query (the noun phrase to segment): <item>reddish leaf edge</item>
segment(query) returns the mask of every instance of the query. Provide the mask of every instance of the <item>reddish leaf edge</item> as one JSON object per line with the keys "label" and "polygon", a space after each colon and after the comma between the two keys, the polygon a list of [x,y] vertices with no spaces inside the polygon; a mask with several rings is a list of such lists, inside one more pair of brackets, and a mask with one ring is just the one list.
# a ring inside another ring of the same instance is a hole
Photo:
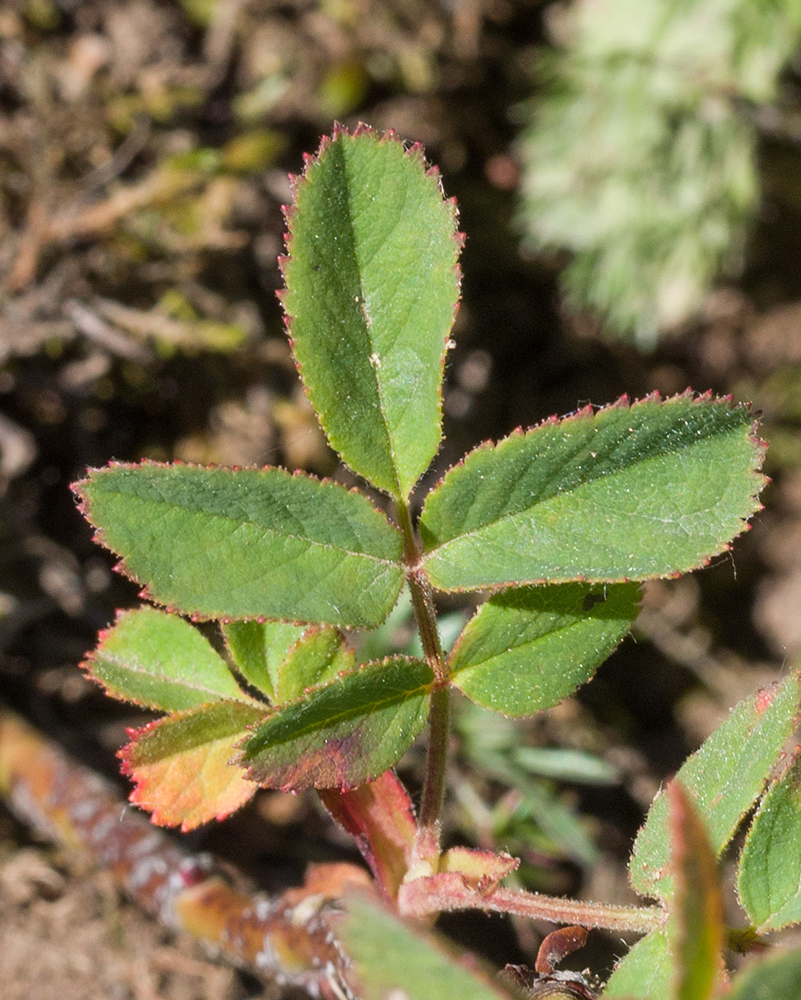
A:
{"label": "reddish leaf edge", "polygon": [[[450,210],[453,226],[453,232],[457,250],[457,260],[453,267],[457,288],[457,296],[449,333],[446,339],[439,372],[438,411],[441,426],[443,411],[442,387],[448,352],[457,345],[451,335],[461,302],[462,269],[458,259],[458,254],[466,244],[466,234],[458,229],[459,213],[457,198],[445,196],[441,173],[438,166],[427,161],[423,145],[419,142],[407,143],[391,128],[382,132],[365,123],[360,121],[353,131],[335,120],[331,135],[322,135],[315,154],[303,153],[304,168],[301,174],[289,174],[290,189],[295,201],[304,184],[308,182],[310,171],[334,142],[342,138],[357,138],[368,136],[380,143],[396,143],[404,146],[406,156],[419,162],[425,168],[424,175],[435,180],[442,201]],[[283,311],[284,325],[295,365],[305,395],[311,406],[326,440],[337,453],[345,466],[361,479],[361,475],[348,464],[329,440],[328,433],[322,419],[312,404],[301,367],[296,357],[292,332],[292,319],[285,309],[286,285],[285,267],[292,255],[292,246],[294,239],[291,229],[295,206],[284,204],[281,208],[286,228],[284,234],[285,253],[278,256],[277,263],[285,286],[275,292]],[[393,498],[405,501],[409,498],[390,493]],[[416,484],[409,492],[409,497],[416,488]],[[442,447],[442,434],[438,450]],[[425,476],[423,471],[418,482]],[[387,492],[379,487],[375,487],[382,492]]]}
{"label": "reddish leaf edge", "polygon": [[[120,772],[132,781],[134,786],[129,795],[129,802],[148,813],[153,824],[162,827],[178,827],[182,833],[190,832],[197,827],[213,820],[220,821],[225,819],[241,808],[255,795],[259,788],[258,783],[253,783],[248,795],[231,808],[219,810],[209,810],[205,818],[193,822],[185,820],[167,820],[163,809],[149,805],[146,799],[145,781],[136,773],[136,764],[132,758],[142,738],[155,731],[165,723],[200,714],[206,709],[213,708],[221,703],[211,702],[205,705],[181,712],[169,713],[141,727],[126,727],[126,733],[130,741],[115,753],[120,762]],[[231,741],[232,754],[238,739],[235,735]],[[239,771],[240,776],[247,782],[247,776]],[[234,767],[233,761],[229,761],[229,766]]]}
{"label": "reddish leaf edge", "polygon": [[[329,477],[320,477],[300,469],[290,470],[277,466],[206,464],[181,461],[165,462],[145,459],[140,462],[111,461],[105,466],[88,468],[86,476],[70,484],[70,489],[75,497],[78,510],[93,528],[93,541],[120,558],[112,568],[116,572],[142,587],[138,595],[142,599],[170,613],[179,615],[194,623],[216,621],[225,624],[241,621],[253,621],[259,624],[274,622],[310,626],[328,624],[303,619],[277,618],[259,616],[243,618],[220,615],[206,615],[193,610],[161,602],[150,592],[149,585],[129,571],[124,556],[106,541],[104,528],[96,526],[91,514],[91,501],[84,491],[96,476],[123,469],[134,470],[141,468],[194,468],[206,470],[245,471],[277,471],[290,478],[303,478],[315,481],[323,486],[362,496],[377,513],[381,515],[389,526],[400,532],[399,526],[358,487],[347,487]],[[382,561],[404,568],[403,559]],[[360,631],[357,626],[348,626],[349,630]],[[379,627],[380,622],[370,628]]]}
{"label": "reddish leaf edge", "polygon": [[[552,415],[528,427],[519,426],[499,440],[488,439],[478,444],[447,469],[429,491],[429,497],[440,487],[449,473],[463,466],[474,454],[493,449],[503,442],[515,437],[521,437],[542,427],[565,424],[610,410],[619,409],[633,410],[640,406],[653,403],[668,404],[675,401],[688,399],[695,405],[724,406],[731,410],[743,410],[752,415],[750,439],[754,447],[754,454],[749,471],[754,480],[754,488],[751,494],[753,509],[748,519],[741,519],[741,528],[733,538],[689,570],[666,574],[654,574],[646,576],[605,578],[578,576],[523,579],[471,588],[459,587],[434,589],[444,593],[474,593],[478,590],[490,596],[514,587],[537,586],[546,584],[585,583],[591,584],[644,582],[651,579],[676,579],[688,572],[708,567],[716,557],[731,550],[733,540],[751,529],[750,519],[765,508],[758,499],[760,494],[771,480],[760,471],[769,443],[758,435],[758,421],[761,411],[753,409],[751,403],[734,401],[732,395],[716,396],[709,390],[699,394],[689,387],[684,391],[665,398],[656,390],[632,402],[628,394],[623,394],[611,403],[600,405],[589,403],[564,416]],[[426,562],[439,550],[437,546],[423,552],[415,565],[424,569]]]}

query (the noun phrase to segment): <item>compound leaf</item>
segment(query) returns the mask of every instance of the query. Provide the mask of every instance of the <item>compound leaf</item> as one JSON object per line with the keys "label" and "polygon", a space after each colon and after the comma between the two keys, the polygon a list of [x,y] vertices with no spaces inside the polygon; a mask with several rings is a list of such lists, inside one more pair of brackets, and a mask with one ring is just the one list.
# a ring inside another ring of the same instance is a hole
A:
{"label": "compound leaf", "polygon": [[494,596],[484,603],[465,628],[453,651],[450,666],[453,684],[479,705],[512,716],[530,715],[556,704],[588,680],[629,630],[638,613],[639,587],[635,584],[592,586],[588,584],[565,584],[545,587],[510,589]]}
{"label": "compound leaf", "polygon": [[419,145],[407,149],[391,132],[384,137],[362,126],[353,135],[340,128],[323,141],[316,157],[308,158],[303,176],[294,181],[295,206],[288,212],[289,231],[283,302],[300,374],[330,442],[352,468],[376,486],[403,500],[434,457],[441,439],[441,382],[444,359],[459,293],[458,248],[454,203],[444,201],[438,173],[427,168]]}
{"label": "compound leaf", "polygon": [[[675,776],[692,796],[704,822],[713,851],[719,856],[730,840],[742,819],[761,793],[785,743],[793,730],[799,703],[799,674],[792,674],[780,685],[769,687],[740,702],[728,718],[681,767]],[[673,879],[669,872],[670,843],[667,798],[661,791],[654,800],[636,840],[629,865],[631,882],[635,890],[643,895],[667,899],[673,891]]]}
{"label": "compound leaf", "polygon": [[684,395],[663,401],[653,396],[630,405],[625,398],[595,413],[588,407],[560,421],[551,420],[525,433],[517,432],[496,445],[483,445],[447,473],[440,485],[428,496],[419,525],[427,553],[425,565],[433,586],[445,590],[467,590],[515,584],[577,580],[604,582],[638,580],[680,573],[706,564],[713,555],[725,550],[758,506],[756,496],[764,480],[755,472],[763,449],[754,436],[754,418],[748,409],[720,399]]}
{"label": "compound leaf", "polygon": [[433,674],[429,666],[421,661],[398,656],[365,665],[309,691],[299,699],[273,711],[242,745],[237,762],[246,769],[248,778],[266,787],[294,790],[311,787],[349,789],[373,779],[394,765],[421,731],[427,717]]}
{"label": "compound leaf", "polygon": [[238,686],[226,664],[199,630],[181,618],[149,607],[120,612],[114,626],[102,634],[97,649],[88,656],[84,666],[91,677],[102,685],[111,696],[163,711],[180,711],[224,699],[232,699],[253,703]]}
{"label": "compound leaf", "polygon": [[760,933],[777,930],[792,924],[801,923],[801,783],[801,759],[797,758],[790,767],[768,790],[751,825],[741,857],[738,876],[738,891],[741,903],[752,922]]}
{"label": "compound leaf", "polygon": [[401,533],[363,496],[328,482],[274,468],[233,470],[149,463],[138,465],[114,464],[91,473],[77,488],[85,513],[98,530],[98,539],[122,558],[122,569],[146,586],[145,595],[174,609],[203,618],[269,618],[331,623],[358,627],[378,624],[392,609],[403,581]]}
{"label": "compound leaf", "polygon": [[230,765],[233,748],[264,715],[265,708],[231,701],[222,701],[161,719],[131,734],[133,740],[119,752],[123,769],[136,782],[130,801],[151,812],[154,823],[167,826],[180,825],[185,832],[213,819],[222,819],[245,803],[257,791],[257,785],[246,780],[241,770]]}

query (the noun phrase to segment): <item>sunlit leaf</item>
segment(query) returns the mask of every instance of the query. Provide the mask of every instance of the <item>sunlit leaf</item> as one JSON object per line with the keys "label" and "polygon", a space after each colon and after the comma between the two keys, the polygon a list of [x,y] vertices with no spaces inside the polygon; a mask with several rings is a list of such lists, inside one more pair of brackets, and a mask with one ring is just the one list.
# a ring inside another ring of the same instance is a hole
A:
{"label": "sunlit leaf", "polygon": [[222,819],[245,803],[257,791],[257,785],[246,780],[241,770],[230,764],[234,745],[247,734],[247,727],[254,725],[264,716],[265,708],[238,702],[218,702],[159,720],[132,734],[132,740],[119,754],[123,762],[123,770],[136,782],[131,801],[152,813],[154,823],[167,826],[180,825],[184,832],[213,819]]}
{"label": "sunlit leaf", "polygon": [[512,589],[494,596],[482,605],[464,630],[453,651],[450,666],[453,684],[479,705],[512,716],[530,715],[556,704],[588,680],[629,630],[638,613],[639,587],[635,584],[596,586],[585,584],[566,584],[545,587]]}
{"label": "sunlit leaf", "polygon": [[206,618],[274,618],[367,627],[379,623],[393,607],[403,580],[401,535],[364,496],[330,483],[276,469],[228,469],[146,463],[139,465],[115,464],[92,472],[76,488],[83,500],[84,512],[98,530],[98,538],[121,557],[124,570],[144,585],[149,598],[178,610]]}
{"label": "sunlit leaf", "polygon": [[283,263],[287,289],[283,299],[299,371],[331,444],[357,473],[393,495],[405,498],[437,452],[441,436],[441,381],[445,352],[459,291],[454,204],[444,201],[438,174],[427,169],[420,146],[406,148],[392,133],[384,137],[362,127],[352,135],[339,128],[331,139],[324,139],[316,158],[308,158],[304,174],[294,182],[295,204],[288,214],[289,258]]}
{"label": "sunlit leaf", "polygon": [[467,590],[515,584],[580,580],[608,582],[644,579],[680,573],[705,564],[745,528],[745,521],[758,507],[756,496],[764,481],[756,472],[762,449],[754,437],[754,417],[746,407],[719,400],[685,395],[662,401],[653,396],[629,406],[626,398],[597,412],[587,408],[560,421],[551,420],[525,433],[517,432],[496,445],[482,445],[452,469],[427,499],[419,524],[426,551],[425,566],[434,586],[444,590]]}
{"label": "sunlit leaf", "polygon": [[373,779],[394,765],[420,732],[427,717],[433,674],[429,666],[421,661],[394,656],[385,661],[366,664],[333,681],[311,690],[305,696],[272,712],[242,745],[238,763],[246,769],[249,778],[267,787],[296,790],[307,787],[348,789]]}
{"label": "sunlit leaf", "polygon": [[[703,820],[713,850],[718,856],[730,841],[741,820],[754,803],[764,787],[783,746],[793,730],[799,703],[799,674],[792,674],[781,684],[764,689],[739,703],[728,718],[681,767],[676,776],[691,794]],[[641,894],[665,898],[672,892],[673,880],[669,873],[669,845],[668,804],[664,793],[659,793],[655,799],[636,840],[630,863],[630,876],[633,887]]]}
{"label": "sunlit leaf", "polygon": [[98,648],[85,660],[84,669],[114,697],[165,711],[179,711],[223,699],[251,701],[239,688],[225,662],[215,651],[199,630],[181,618],[149,607],[143,607],[120,613],[114,626],[102,634]]}

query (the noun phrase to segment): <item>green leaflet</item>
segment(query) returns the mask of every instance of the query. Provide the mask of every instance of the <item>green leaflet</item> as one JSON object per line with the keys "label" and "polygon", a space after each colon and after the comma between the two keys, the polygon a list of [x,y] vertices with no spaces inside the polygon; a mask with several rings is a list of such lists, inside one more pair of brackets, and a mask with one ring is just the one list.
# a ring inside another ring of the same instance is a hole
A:
{"label": "green leaflet", "polygon": [[403,657],[393,657],[384,661],[369,663],[308,692],[301,698],[274,711],[242,745],[237,763],[246,769],[248,778],[266,787],[296,790],[311,787],[349,789],[373,779],[395,764],[421,731],[427,717],[433,674],[429,666],[421,661]]}
{"label": "green leaflet", "polygon": [[801,843],[801,760],[797,759],[792,765],[768,790],[751,825],[741,857],[738,876],[738,891],[741,902],[750,919],[760,933],[777,930],[792,924],[801,923],[801,853],[798,848]]}
{"label": "green leaflet", "polygon": [[479,705],[512,716],[532,715],[556,704],[586,682],[626,634],[637,616],[640,590],[636,584],[593,586],[586,584],[565,584],[546,587],[514,589],[502,592],[483,604],[465,628],[453,651],[450,666],[453,684]]}
{"label": "green leaflet", "polygon": [[295,207],[289,211],[288,259],[284,263],[286,290],[283,300],[299,371],[331,444],[357,473],[396,497],[405,499],[436,453],[441,437],[441,382],[445,353],[459,292],[454,204],[444,201],[438,174],[427,169],[419,145],[408,150],[392,133],[383,138],[365,127],[351,135],[339,127],[331,139],[324,139],[316,157],[308,159],[304,175],[295,181]]}
{"label": "green leaflet", "polygon": [[306,688],[334,678],[338,672],[352,668],[355,655],[344,645],[341,633],[331,626],[300,626],[279,622],[231,622],[222,627],[229,649],[244,677],[278,705],[299,697]]}
{"label": "green leaflet", "polygon": [[164,711],[180,711],[224,699],[233,699],[254,704],[240,689],[224,661],[200,632],[182,618],[147,606],[120,613],[114,626],[102,634],[98,647],[85,661],[84,666],[91,677],[102,685],[111,696]]}
{"label": "green leaflet", "polygon": [[222,624],[222,631],[228,649],[243,677],[272,701],[276,702],[275,689],[275,677],[280,666],[290,649],[301,637],[308,628],[304,625],[279,622],[234,621]]}
{"label": "green leaflet", "polygon": [[615,998],[630,1000],[665,1000],[670,996],[671,982],[674,965],[669,950],[667,929],[661,928],[651,932],[637,942],[617,965],[603,992],[604,1000]]}
{"label": "green leaflet", "polygon": [[146,586],[146,595],[173,609],[206,618],[270,618],[311,621],[362,627],[378,624],[393,607],[403,580],[401,535],[365,497],[331,483],[277,469],[237,470],[145,463],[137,466],[116,464],[94,471],[77,487],[88,519],[97,527],[100,540],[121,557],[124,570]]}
{"label": "green leaflet", "polygon": [[[681,767],[675,776],[692,795],[699,812],[703,816],[712,848],[718,856],[729,842],[741,820],[754,803],[768,780],[768,776],[793,728],[799,704],[799,674],[791,674],[781,685],[767,688],[740,702],[728,718]],[[635,842],[629,865],[632,886],[640,894],[664,899],[671,896],[673,879],[669,874],[669,835],[666,797],[661,791],[656,797]]]}
{"label": "green leaflet", "polygon": [[690,796],[678,782],[672,782],[668,789],[671,833],[671,861],[677,888],[672,901],[672,919],[669,928],[673,943],[672,951],[675,963],[672,994],[675,1000],[712,1000],[717,997],[722,978],[724,938],[724,911],[715,855],[709,842],[702,821],[693,804]]}
{"label": "green leaflet", "polygon": [[682,396],[663,401],[650,397],[629,406],[625,398],[593,414],[588,408],[560,421],[551,420],[527,432],[518,432],[495,445],[481,446],[450,471],[426,501],[419,526],[427,554],[425,564],[433,586],[445,590],[466,590],[503,585],[574,580],[622,581],[670,575],[698,567],[725,549],[758,506],[756,496],[764,480],[756,472],[762,448],[753,436],[753,416],[747,408],[719,400]]}
{"label": "green leaflet", "polygon": [[801,948],[796,947],[793,951],[776,953],[767,958],[752,962],[735,980],[731,991],[727,996],[727,1000],[783,1000],[799,1000],[801,996]]}
{"label": "green leaflet", "polygon": [[343,921],[337,924],[337,932],[354,964],[348,973],[349,985],[362,1000],[387,1000],[391,997],[415,1000],[502,1000],[511,995],[474,967],[466,968],[457,961],[453,953],[432,934],[418,926],[412,927],[365,894],[354,892],[347,895],[346,915]]}
{"label": "green leaflet", "polygon": [[344,644],[342,635],[334,627],[312,627],[291,649],[277,671],[276,688],[276,703],[280,705],[301,697],[307,688],[335,679],[340,672],[353,669],[355,662],[355,653]]}
{"label": "green leaflet", "polygon": [[221,701],[159,720],[133,734],[132,740],[119,754],[123,762],[123,771],[133,778],[136,786],[131,795],[131,801],[152,812],[153,821],[160,825],[180,825],[184,832],[212,819],[221,819],[244,804],[257,791],[257,785],[247,780],[240,770],[230,764],[233,748],[264,715],[265,709],[254,704]]}

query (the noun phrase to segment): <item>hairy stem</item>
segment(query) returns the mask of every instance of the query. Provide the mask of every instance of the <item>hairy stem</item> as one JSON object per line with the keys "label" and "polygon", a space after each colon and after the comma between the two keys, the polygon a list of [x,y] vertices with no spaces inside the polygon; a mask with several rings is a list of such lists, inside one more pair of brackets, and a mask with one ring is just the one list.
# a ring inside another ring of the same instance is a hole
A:
{"label": "hairy stem", "polygon": [[428,862],[435,872],[440,851],[439,839],[440,819],[445,792],[450,722],[450,695],[447,687],[448,671],[439,636],[431,586],[424,570],[418,565],[419,549],[408,506],[400,501],[397,506],[399,522],[403,531],[408,580],[416,619],[425,657],[435,676],[435,688],[432,694],[429,721],[429,742],[426,764],[426,771],[419,816],[419,830],[415,850],[416,860]]}
{"label": "hairy stem", "polygon": [[553,897],[543,894],[497,887],[484,891],[468,886],[458,873],[444,873],[407,882],[401,889],[398,900],[401,913],[419,918],[434,913],[471,909],[506,913],[563,924],[575,924],[585,927],[599,927],[613,930],[646,933],[662,925],[666,918],[666,911],[662,907],[613,905]]}

